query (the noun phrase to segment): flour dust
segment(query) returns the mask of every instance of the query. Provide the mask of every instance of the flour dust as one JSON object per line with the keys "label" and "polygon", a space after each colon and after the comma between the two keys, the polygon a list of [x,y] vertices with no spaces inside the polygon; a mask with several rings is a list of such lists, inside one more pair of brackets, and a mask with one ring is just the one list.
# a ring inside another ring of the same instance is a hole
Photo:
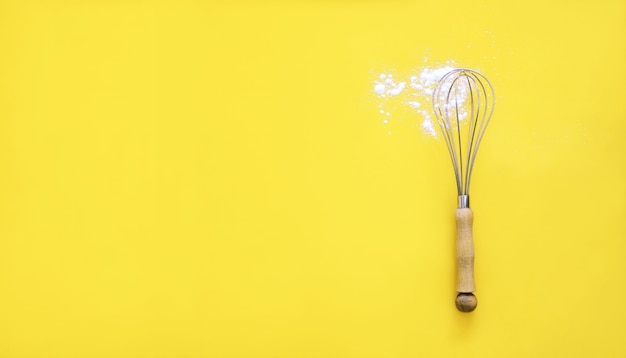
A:
{"label": "flour dust", "polygon": [[[431,114],[432,95],[438,80],[442,78],[445,74],[455,69],[453,62],[449,62],[442,66],[434,68],[425,67],[414,71],[415,75],[412,75],[405,79],[396,79],[392,73],[382,73],[377,76],[373,84],[373,93],[377,96],[380,101],[378,108],[381,115],[384,116],[383,124],[387,125],[390,124],[392,118],[392,109],[400,107],[407,107],[413,110],[421,119],[421,129],[425,134],[433,137],[437,137],[437,135]],[[391,134],[390,130],[387,134]]]}

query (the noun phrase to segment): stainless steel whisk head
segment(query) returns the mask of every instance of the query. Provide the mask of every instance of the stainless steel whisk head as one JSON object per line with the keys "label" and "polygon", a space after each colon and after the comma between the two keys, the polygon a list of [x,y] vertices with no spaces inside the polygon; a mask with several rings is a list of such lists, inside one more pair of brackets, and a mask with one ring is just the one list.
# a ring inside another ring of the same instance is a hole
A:
{"label": "stainless steel whisk head", "polygon": [[437,83],[432,96],[433,108],[453,164],[459,198],[459,208],[469,208],[469,198],[470,182],[477,152],[493,112],[495,104],[495,95],[493,87],[487,78],[480,73],[467,69],[456,69],[444,75]]}

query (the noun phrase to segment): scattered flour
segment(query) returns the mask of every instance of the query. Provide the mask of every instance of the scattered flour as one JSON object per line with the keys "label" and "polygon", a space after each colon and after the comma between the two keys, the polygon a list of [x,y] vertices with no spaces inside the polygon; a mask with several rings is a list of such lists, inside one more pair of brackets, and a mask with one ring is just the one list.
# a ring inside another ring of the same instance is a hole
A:
{"label": "scattered flour", "polygon": [[[374,82],[373,92],[379,99],[384,100],[387,107],[399,104],[391,101],[400,101],[399,105],[405,105],[414,110],[422,119],[421,128],[424,133],[430,136],[436,137],[437,135],[431,116],[429,104],[432,102],[432,96],[436,83],[447,73],[455,69],[452,61],[445,65],[435,68],[421,68],[418,73],[410,76],[407,81],[395,81],[392,74],[384,73],[380,74]],[[379,104],[380,112],[387,117],[391,117],[391,112],[383,109],[383,103]],[[465,98],[462,92],[458,100],[464,102]],[[386,119],[382,122],[387,125],[390,121]],[[410,96],[410,100],[405,99],[406,95]],[[428,62],[426,58],[424,62]]]}
{"label": "scattered flour", "polygon": [[402,82],[396,83],[393,79],[391,74],[382,74],[378,77],[380,81],[375,81],[374,92],[381,97],[384,98],[388,96],[394,97],[399,95],[403,92],[406,87],[406,82]]}
{"label": "scattered flour", "polygon": [[436,132],[432,122],[430,114],[426,110],[422,110],[421,113],[424,118],[424,119],[421,126],[424,132],[434,137],[436,137]]}
{"label": "scattered flour", "polygon": [[419,102],[411,101],[407,103],[411,108],[416,109],[420,108],[421,106],[421,104]]}

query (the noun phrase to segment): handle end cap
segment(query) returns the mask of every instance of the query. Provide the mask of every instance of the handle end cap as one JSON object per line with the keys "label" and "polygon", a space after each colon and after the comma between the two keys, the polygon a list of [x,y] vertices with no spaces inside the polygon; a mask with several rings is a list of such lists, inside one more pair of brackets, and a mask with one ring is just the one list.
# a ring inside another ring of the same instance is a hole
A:
{"label": "handle end cap", "polygon": [[475,310],[477,306],[477,300],[476,296],[472,293],[459,293],[457,296],[455,301],[457,309],[462,312],[471,312]]}

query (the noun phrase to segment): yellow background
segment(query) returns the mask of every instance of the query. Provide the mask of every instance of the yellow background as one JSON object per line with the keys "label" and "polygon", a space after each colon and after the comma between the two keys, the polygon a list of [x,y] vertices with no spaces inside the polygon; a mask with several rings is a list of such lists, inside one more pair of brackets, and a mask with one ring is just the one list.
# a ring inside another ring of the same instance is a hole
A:
{"label": "yellow background", "polygon": [[[0,357],[294,357],[625,357],[626,261],[626,100],[626,2],[622,1],[167,1],[0,1]],[[452,59],[460,66],[480,69],[494,84],[499,102],[478,157],[471,193],[475,224],[478,310],[469,315],[454,309],[454,214],[456,195],[449,158],[443,142],[423,135],[417,114],[398,108],[389,124],[384,126],[371,85],[381,71],[407,78],[427,57],[433,66]]]}

